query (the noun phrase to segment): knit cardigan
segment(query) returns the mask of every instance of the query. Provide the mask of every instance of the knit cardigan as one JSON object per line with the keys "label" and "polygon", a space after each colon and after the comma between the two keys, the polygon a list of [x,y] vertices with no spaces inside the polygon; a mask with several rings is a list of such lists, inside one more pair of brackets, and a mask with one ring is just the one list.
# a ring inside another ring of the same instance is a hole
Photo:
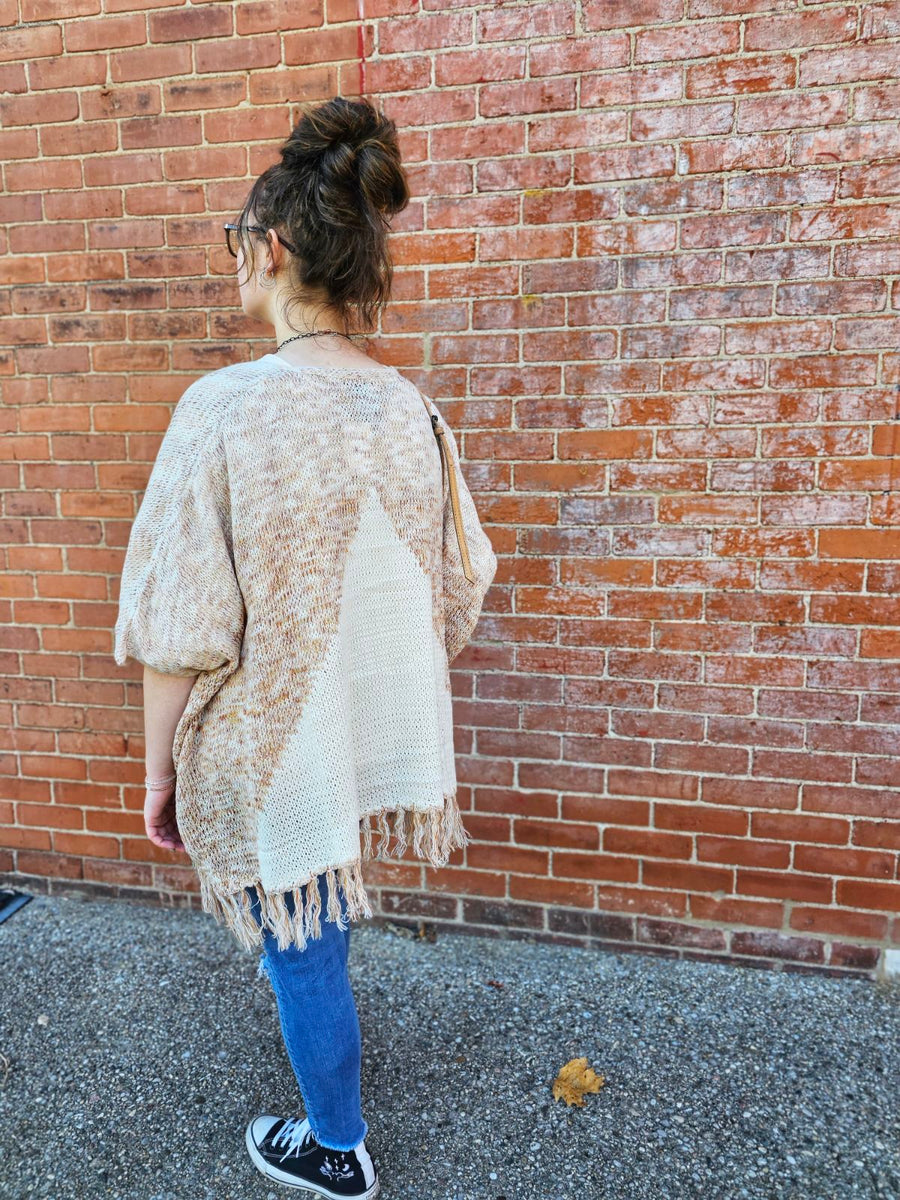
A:
{"label": "knit cardigan", "polygon": [[[407,852],[438,867],[468,841],[457,803],[449,665],[471,638],[498,562],[461,471],[456,440],[433,401],[391,367],[296,367],[270,353],[256,361],[215,370],[189,385],[174,409],[131,530],[121,575],[114,658],[122,666],[129,657],[162,673],[196,678],[174,736],[176,822],[200,882],[201,904],[249,950],[260,945],[268,927],[282,948],[321,936],[318,874],[328,877],[326,917],[342,927],[339,886],[349,920],[373,916],[360,870],[365,859],[395,861]],[[251,912],[252,891],[259,897],[261,926]]]}

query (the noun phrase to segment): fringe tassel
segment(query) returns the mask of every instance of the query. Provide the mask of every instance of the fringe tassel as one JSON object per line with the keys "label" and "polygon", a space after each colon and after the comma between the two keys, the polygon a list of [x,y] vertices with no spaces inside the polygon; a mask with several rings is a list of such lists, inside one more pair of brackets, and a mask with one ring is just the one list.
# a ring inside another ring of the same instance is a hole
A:
{"label": "fringe tassel", "polygon": [[380,857],[385,854],[388,848],[390,839],[390,831],[387,818],[387,810],[380,810],[377,815],[377,823],[378,831],[380,835],[378,845],[376,849],[376,856]]}
{"label": "fringe tassel", "polygon": [[355,863],[349,867],[345,866],[338,869],[338,877],[347,902],[348,915],[355,914],[359,917],[372,918],[373,914],[363,882],[361,873],[357,868]]}
{"label": "fringe tassel", "polygon": [[328,919],[338,923],[341,919],[340,900],[337,889],[338,881],[334,871],[329,871],[326,876],[327,888],[326,915]]}
{"label": "fringe tassel", "polygon": [[[263,928],[267,929],[275,936],[279,950],[292,945],[301,950],[305,949],[309,938],[319,938],[321,934],[321,914],[322,904],[317,874],[288,890],[267,892],[258,881],[253,884],[259,903],[259,921],[254,914],[251,898],[243,887],[231,893],[216,885],[206,875],[200,875],[201,907],[232,932],[242,946],[249,950],[261,948],[263,941]],[[353,862],[324,870],[327,887],[327,918],[345,930],[348,926],[342,915],[339,888],[343,890],[346,901],[346,918],[350,921],[373,916],[362,877],[362,859],[357,857]],[[290,912],[284,895],[290,891],[294,912]]]}
{"label": "fringe tassel", "polygon": [[395,853],[398,858],[403,856],[408,844],[407,839],[405,810],[398,809],[395,816],[394,829],[394,833],[396,840]]}
{"label": "fringe tassel", "polygon": [[[347,928],[341,910],[339,889],[344,892],[347,921],[372,918],[373,914],[362,878],[362,862],[375,858],[389,860],[402,857],[411,844],[415,856],[439,867],[446,865],[452,850],[466,846],[470,842],[454,794],[445,797],[441,807],[388,809],[366,814],[360,821],[361,855],[352,862],[324,870],[327,889],[325,916],[343,929]],[[257,949],[262,945],[264,927],[272,932],[282,950],[292,945],[305,950],[308,939],[321,937],[322,902],[316,874],[290,889],[294,911],[290,914],[283,891],[267,892],[258,880],[253,884],[259,903],[259,922],[254,914],[251,899],[244,887],[234,891],[227,891],[199,872],[202,908],[230,930],[245,949]],[[394,849],[389,852],[392,835],[395,841]],[[379,834],[373,850],[373,833]]]}
{"label": "fringe tassel", "polygon": [[[414,857],[427,860],[437,867],[445,866],[452,851],[467,845],[470,840],[463,824],[455,793],[444,797],[443,806],[425,809],[403,808],[395,810],[384,809],[366,814],[360,822],[362,860],[401,858],[411,844]],[[391,834],[397,841],[393,851],[389,852]],[[373,850],[372,843],[375,832],[381,836]],[[391,813],[394,818],[392,831],[389,822]]]}
{"label": "fringe tassel", "polygon": [[321,898],[316,878],[314,876],[306,885],[308,909],[309,915],[308,925],[310,936],[317,937],[321,936]]}

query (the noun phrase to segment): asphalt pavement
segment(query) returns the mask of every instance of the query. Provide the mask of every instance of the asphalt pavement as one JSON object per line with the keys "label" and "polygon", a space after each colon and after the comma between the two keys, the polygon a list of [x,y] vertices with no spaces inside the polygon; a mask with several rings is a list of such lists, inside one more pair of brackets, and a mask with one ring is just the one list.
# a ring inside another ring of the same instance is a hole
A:
{"label": "asphalt pavement", "polygon": [[[900,1200],[900,985],[471,935],[416,936],[415,925],[363,921],[353,926],[349,965],[363,1036],[363,1102],[370,1150],[380,1172],[383,1200],[844,1200],[858,1197]],[[0,1196],[5,1200],[270,1200],[304,1194],[267,1182],[249,1162],[243,1140],[245,1122],[262,1111],[296,1115],[304,1110],[280,1034],[274,995],[252,954],[202,911],[114,900],[38,895],[0,925]],[[580,1106],[553,1099],[552,1083],[567,1060],[582,1057],[604,1081]]]}

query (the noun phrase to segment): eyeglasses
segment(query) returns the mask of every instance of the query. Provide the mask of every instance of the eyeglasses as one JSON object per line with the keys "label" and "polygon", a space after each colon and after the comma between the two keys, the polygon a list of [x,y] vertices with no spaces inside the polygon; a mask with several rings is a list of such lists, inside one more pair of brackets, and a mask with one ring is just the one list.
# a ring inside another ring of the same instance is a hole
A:
{"label": "eyeglasses", "polygon": [[[242,225],[234,223],[226,223],[223,227],[226,233],[226,242],[227,248],[232,257],[237,257],[237,251],[235,245],[233,244],[232,231],[237,231],[242,229],[251,232],[256,232],[265,235],[268,229],[259,225]],[[279,240],[284,247],[291,253],[296,253],[295,247],[279,235]]]}

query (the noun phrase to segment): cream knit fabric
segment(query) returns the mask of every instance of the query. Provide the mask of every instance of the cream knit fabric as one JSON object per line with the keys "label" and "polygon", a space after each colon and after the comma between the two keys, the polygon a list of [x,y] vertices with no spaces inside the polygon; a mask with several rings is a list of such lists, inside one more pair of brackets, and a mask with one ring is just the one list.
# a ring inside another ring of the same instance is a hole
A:
{"label": "cream knit fabric", "polygon": [[[363,859],[399,859],[406,849],[439,867],[468,841],[457,806],[449,664],[468,643],[498,563],[462,473],[455,438],[430,399],[452,460],[474,582],[464,576],[446,476],[422,392],[396,370],[381,366],[296,368],[271,353],[256,362],[215,370],[189,386],[175,408],[134,521],[122,570],[114,655],[120,666],[130,657],[164,673],[198,675],[175,733],[176,811],[181,836],[200,879],[202,905],[250,950],[263,940],[244,888],[255,887],[263,921],[283,946],[321,935],[317,874],[328,872],[327,918],[340,923],[339,884],[351,919],[373,916],[360,871]],[[292,920],[281,893],[292,891],[296,914]]]}

